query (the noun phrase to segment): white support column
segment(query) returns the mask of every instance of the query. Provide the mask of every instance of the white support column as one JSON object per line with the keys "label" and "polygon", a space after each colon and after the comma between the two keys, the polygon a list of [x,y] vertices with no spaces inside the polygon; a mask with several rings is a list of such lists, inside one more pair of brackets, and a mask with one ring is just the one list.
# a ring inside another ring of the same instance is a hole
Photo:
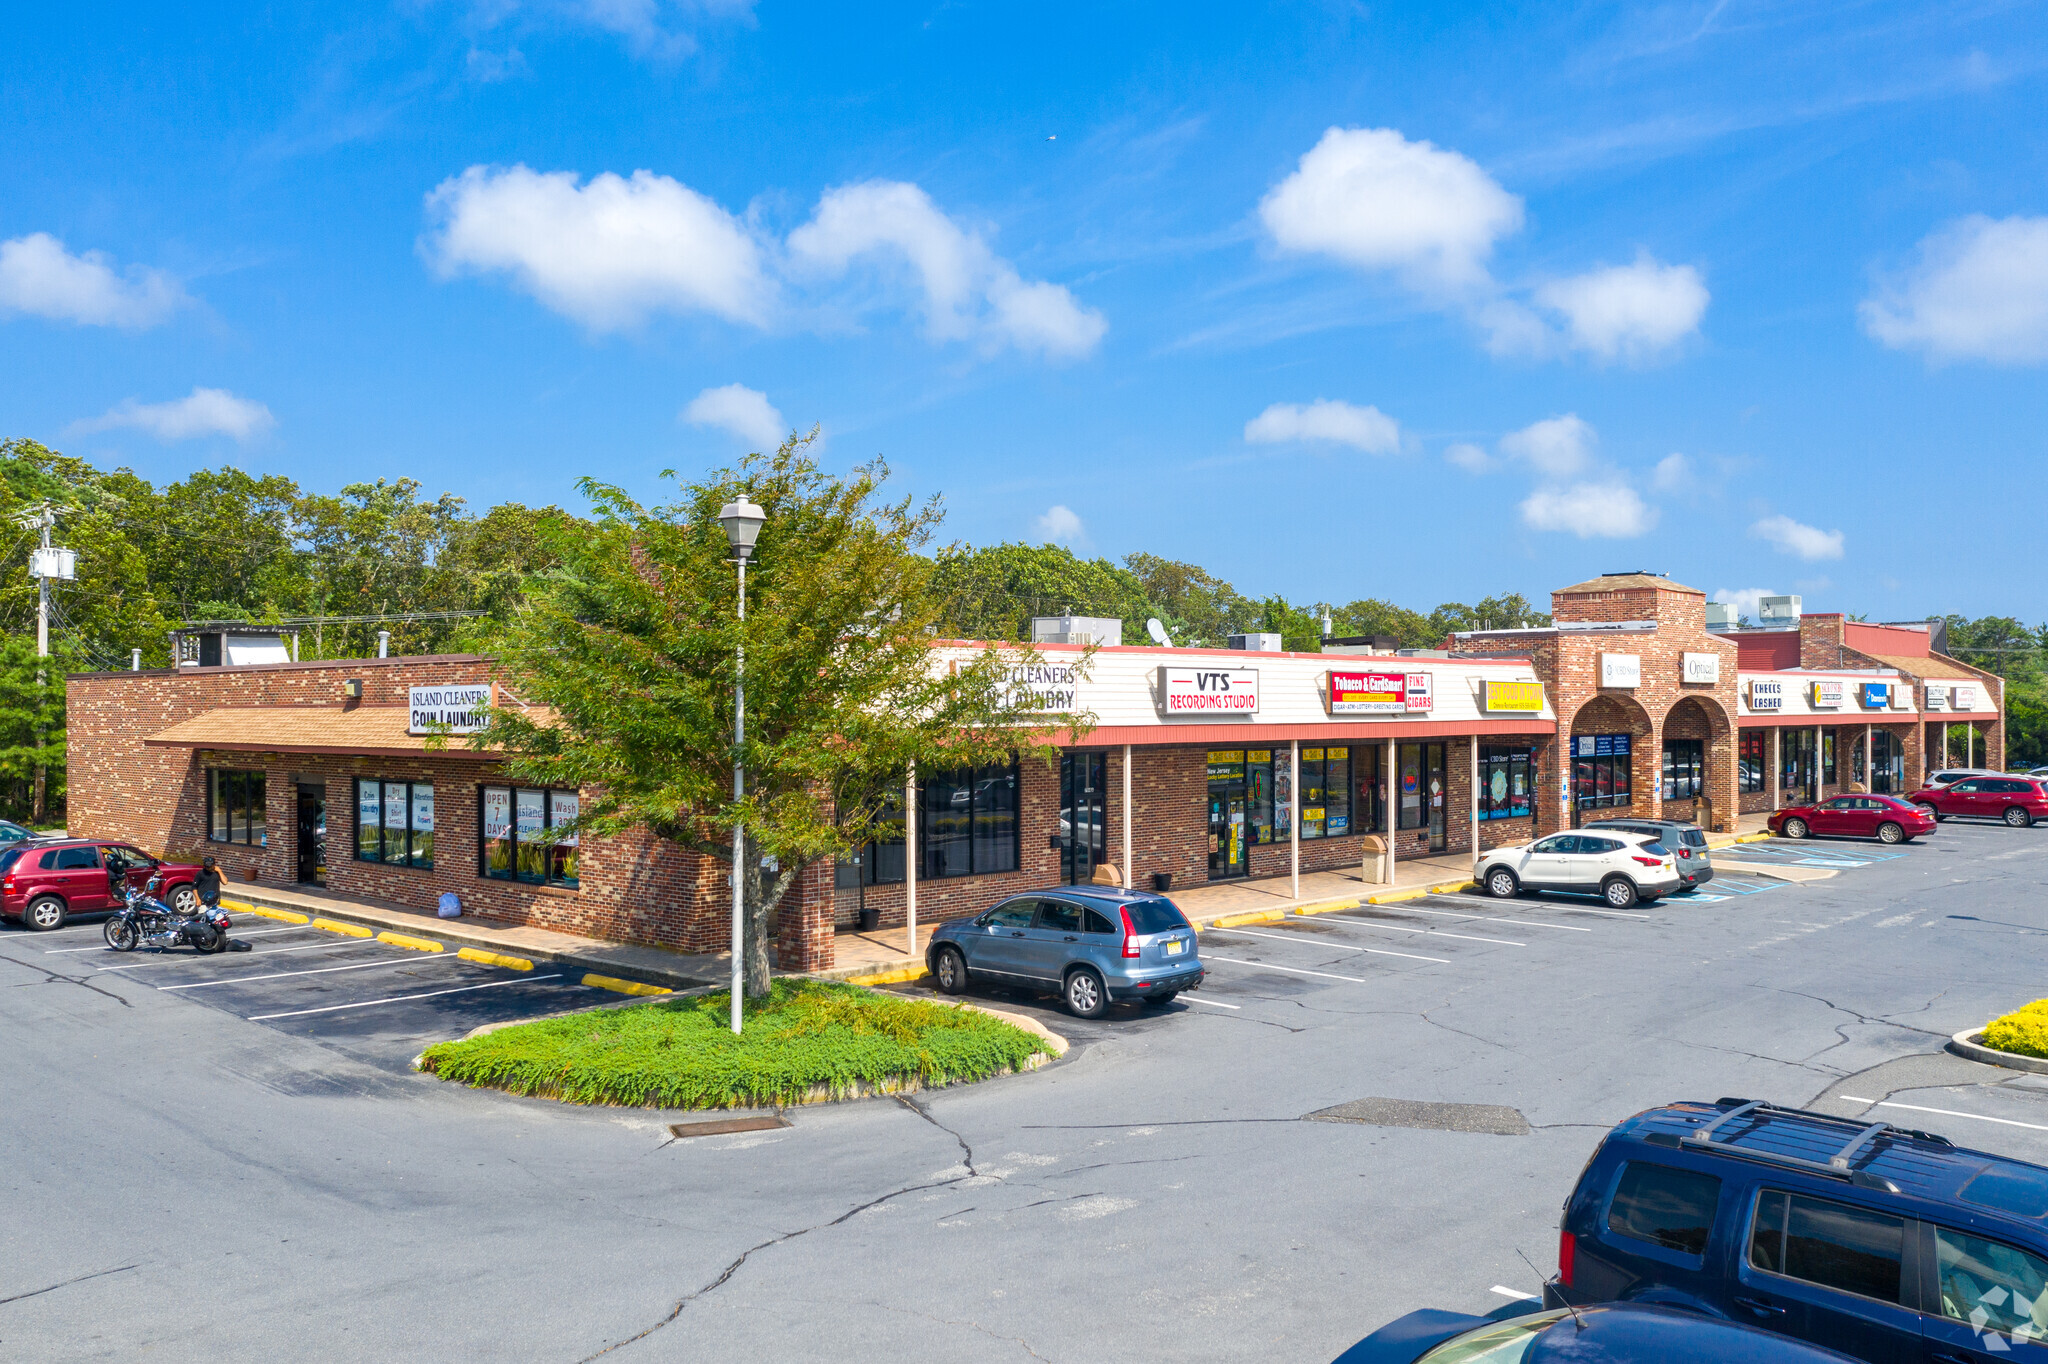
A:
{"label": "white support column", "polygon": [[1291,899],[1300,899],[1299,834],[1301,801],[1299,779],[1299,739],[1291,739],[1290,744],[1290,777],[1289,786]]}
{"label": "white support column", "polygon": [[1470,821],[1473,874],[1477,880],[1480,857],[1479,784],[1479,736],[1475,734],[1469,737],[1470,765]]}
{"label": "white support column", "polygon": [[1941,768],[1946,769],[1949,765],[1949,725],[1944,716],[1942,723],[1941,750]]}
{"label": "white support column", "polygon": [[1385,841],[1387,850],[1385,884],[1391,887],[1396,883],[1396,837],[1398,830],[1398,774],[1396,765],[1397,743],[1390,737],[1385,747],[1386,823]]}
{"label": "white support column", "polygon": [[1818,803],[1825,795],[1825,773],[1823,757],[1823,728],[1817,725],[1813,731],[1814,740],[1812,768],[1811,766],[1812,790],[1811,795],[1814,802]]}
{"label": "white support column", "polygon": [[1966,722],[1966,758],[1965,767],[1974,767],[1974,756],[1975,720]]}
{"label": "white support column", "polygon": [[1866,791],[1875,791],[1875,773],[1873,765],[1874,747],[1874,724],[1867,723],[1863,747],[1863,758],[1864,784]]}
{"label": "white support column", "polygon": [[1126,744],[1123,750],[1122,791],[1122,860],[1123,886],[1127,891],[1135,888],[1132,867],[1132,829],[1133,821],[1132,798],[1132,745]]}
{"label": "white support column", "polygon": [[1781,807],[1782,735],[1784,729],[1780,726],[1773,726],[1771,730],[1772,740],[1771,744],[1769,784],[1770,804],[1773,811]]}
{"label": "white support column", "polygon": [[917,792],[914,763],[907,773],[905,793],[905,826],[907,954],[914,959],[917,955]]}

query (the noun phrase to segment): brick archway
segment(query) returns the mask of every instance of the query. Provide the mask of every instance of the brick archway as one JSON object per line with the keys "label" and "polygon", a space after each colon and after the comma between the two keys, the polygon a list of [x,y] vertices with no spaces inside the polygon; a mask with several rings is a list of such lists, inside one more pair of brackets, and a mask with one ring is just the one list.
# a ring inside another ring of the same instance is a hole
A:
{"label": "brick archway", "polygon": [[1664,818],[1696,822],[1710,829],[1718,825],[1732,830],[1739,807],[1739,779],[1734,723],[1718,697],[1694,692],[1674,702],[1660,724],[1660,751],[1656,756],[1661,780],[1663,746],[1672,741],[1699,742],[1702,752],[1703,779],[1700,794],[1707,798],[1708,810],[1689,794],[1662,801]]}
{"label": "brick archway", "polygon": [[[1654,740],[1658,728],[1645,708],[1632,697],[1605,692],[1579,707],[1570,718],[1570,738],[1563,744],[1565,785],[1562,827],[1571,828],[1582,818],[1627,815],[1650,817],[1656,814],[1655,794],[1659,760]],[[1630,800],[1628,804],[1580,809],[1580,792],[1575,774],[1580,738],[1616,734],[1630,734]]]}

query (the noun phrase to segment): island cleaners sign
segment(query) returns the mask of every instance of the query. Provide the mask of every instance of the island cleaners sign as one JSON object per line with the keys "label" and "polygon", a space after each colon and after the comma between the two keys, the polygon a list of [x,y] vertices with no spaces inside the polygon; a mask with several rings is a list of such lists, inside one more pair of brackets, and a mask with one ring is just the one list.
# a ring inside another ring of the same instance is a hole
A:
{"label": "island cleaners sign", "polygon": [[1259,707],[1259,674],[1257,669],[1227,669],[1161,666],[1160,671],[1160,708],[1167,715],[1200,715],[1223,716],[1256,714]]}
{"label": "island cleaners sign", "polygon": [[431,687],[410,687],[409,692],[409,734],[441,733],[474,734],[484,728],[483,709],[491,703],[492,687],[488,684],[457,684]]}
{"label": "island cleaners sign", "polygon": [[1078,669],[1070,663],[1041,662],[1010,667],[1006,681],[1008,697],[1020,710],[1037,714],[1071,714],[1077,709]]}

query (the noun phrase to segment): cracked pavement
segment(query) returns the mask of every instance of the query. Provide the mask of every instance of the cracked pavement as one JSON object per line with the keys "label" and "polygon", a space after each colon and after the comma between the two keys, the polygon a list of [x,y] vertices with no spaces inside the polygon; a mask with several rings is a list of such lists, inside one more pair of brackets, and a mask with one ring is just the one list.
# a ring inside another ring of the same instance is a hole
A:
{"label": "cracked pavement", "polygon": [[[1493,1283],[1530,1288],[1554,1258],[1556,1211],[1603,1128],[1652,1102],[1735,1094],[1877,1117],[2048,1162],[2048,1081],[1945,1055],[1945,1037],[2036,995],[2039,968],[2021,944],[2047,928],[2048,831],[1950,825],[1902,857],[1767,894],[1655,905],[1643,919],[1573,917],[1555,901],[1525,900],[1497,911],[1528,925],[1426,939],[1439,963],[1359,951],[1415,952],[1417,928],[1457,926],[1414,910],[1290,921],[1274,933],[1209,935],[1205,950],[1252,964],[1220,965],[1200,998],[1080,1023],[1044,1000],[997,990],[979,997],[1041,1018],[1075,1044],[1061,1063],[984,1085],[792,1111],[790,1129],[672,1140],[673,1113],[574,1109],[394,1075],[320,1042],[191,1006],[116,975],[93,978],[25,932],[0,932],[0,1011],[7,1218],[0,1225],[0,1352],[43,1360],[348,1358],[653,1361],[707,1357],[974,1359],[1326,1360],[1385,1320],[1420,1305],[1487,1311]],[[1532,1126],[1525,1137],[1299,1120],[1306,1114],[1365,1097],[1514,1107]]]}

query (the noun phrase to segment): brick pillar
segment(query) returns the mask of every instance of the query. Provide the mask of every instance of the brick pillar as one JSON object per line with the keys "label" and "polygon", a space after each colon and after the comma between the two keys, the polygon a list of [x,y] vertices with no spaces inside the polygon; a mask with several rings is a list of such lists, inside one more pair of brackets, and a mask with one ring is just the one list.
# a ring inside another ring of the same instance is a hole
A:
{"label": "brick pillar", "polygon": [[1710,715],[1710,736],[1707,742],[1706,777],[1705,784],[1712,801],[1717,822],[1729,833],[1736,832],[1741,809],[1739,732],[1731,715],[1722,725],[1712,725]]}
{"label": "brick pillar", "polygon": [[778,910],[777,966],[785,972],[812,972],[830,969],[835,963],[834,931],[833,860],[824,857],[806,866],[786,892]]}
{"label": "brick pillar", "polygon": [[[1663,724],[1661,718],[1651,717],[1644,764],[1639,765],[1632,763],[1632,770],[1639,770],[1646,765],[1648,773],[1648,798],[1645,818],[1662,819],[1662,746]],[[1632,801],[1632,808],[1644,808],[1639,786],[1637,795]]]}

